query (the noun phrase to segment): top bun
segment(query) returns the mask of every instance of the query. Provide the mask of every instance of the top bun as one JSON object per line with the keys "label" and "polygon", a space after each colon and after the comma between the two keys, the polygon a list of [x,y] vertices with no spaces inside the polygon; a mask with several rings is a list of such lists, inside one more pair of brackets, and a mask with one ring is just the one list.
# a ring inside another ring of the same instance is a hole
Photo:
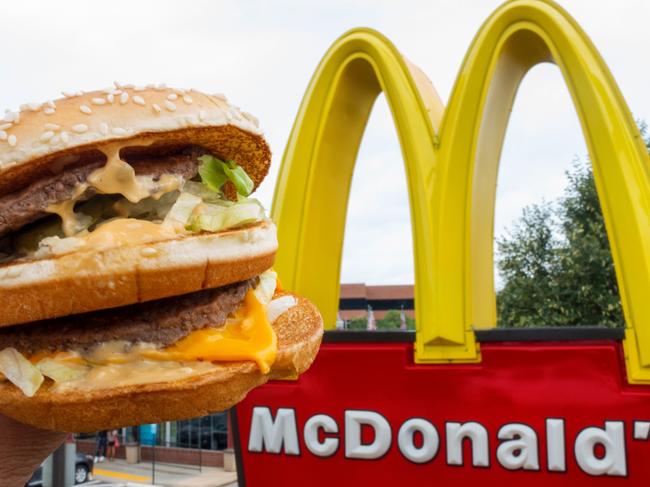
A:
{"label": "top bun", "polygon": [[115,83],[114,87],[90,92],[64,93],[65,97],[44,103],[22,105],[20,112],[7,111],[0,123],[0,196],[19,189],[42,175],[60,172],[63,166],[76,160],[75,156],[100,145],[115,141],[123,141],[126,148],[133,138],[134,146],[152,142],[157,145],[200,145],[222,159],[235,161],[247,172],[257,187],[268,172],[271,158],[270,150],[261,132],[256,118],[228,103],[223,95],[210,95],[198,91],[170,88],[163,85],[140,87]]}

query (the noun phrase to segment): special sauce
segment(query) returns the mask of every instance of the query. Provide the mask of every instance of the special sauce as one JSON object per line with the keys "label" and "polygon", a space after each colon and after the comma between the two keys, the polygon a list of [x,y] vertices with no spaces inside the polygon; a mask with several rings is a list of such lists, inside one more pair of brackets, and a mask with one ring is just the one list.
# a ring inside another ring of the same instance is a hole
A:
{"label": "special sauce", "polygon": [[126,142],[116,142],[97,148],[106,155],[107,161],[105,165],[91,172],[86,181],[77,185],[70,199],[59,203],[49,205],[46,209],[47,212],[58,214],[62,218],[64,234],[68,237],[76,235],[83,227],[78,215],[74,211],[74,206],[87,189],[91,187],[101,194],[120,194],[132,203],[136,203],[146,198],[151,197],[158,200],[164,194],[179,189],[182,183],[182,177],[178,175],[164,174],[159,177],[158,181],[154,181],[152,176],[136,175],[134,168],[120,157],[120,151],[124,146],[149,145],[153,142],[146,140],[130,141]]}

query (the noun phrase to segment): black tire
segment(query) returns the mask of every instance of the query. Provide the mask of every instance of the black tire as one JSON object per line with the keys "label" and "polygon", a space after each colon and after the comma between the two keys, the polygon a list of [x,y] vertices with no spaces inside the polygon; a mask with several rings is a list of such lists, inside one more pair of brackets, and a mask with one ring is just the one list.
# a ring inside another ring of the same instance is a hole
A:
{"label": "black tire", "polygon": [[75,467],[75,473],[74,477],[75,481],[75,484],[80,484],[85,482],[88,481],[89,471],[88,467],[86,465],[82,464],[77,464]]}

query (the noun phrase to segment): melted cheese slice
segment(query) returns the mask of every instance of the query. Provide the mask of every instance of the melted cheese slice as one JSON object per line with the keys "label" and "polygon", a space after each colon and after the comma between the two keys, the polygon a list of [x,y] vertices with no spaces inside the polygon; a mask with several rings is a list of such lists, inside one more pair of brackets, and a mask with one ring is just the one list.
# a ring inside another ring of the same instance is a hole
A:
{"label": "melted cheese slice", "polygon": [[161,241],[176,238],[179,234],[170,226],[164,225],[144,220],[129,218],[116,218],[105,223],[99,226],[93,231],[85,235],[77,237],[85,241],[85,243],[97,248],[107,248],[125,245],[135,245],[155,241]]}
{"label": "melted cheese slice", "polygon": [[200,360],[213,362],[230,361],[243,361],[250,360],[256,362],[262,373],[266,374],[275,360],[277,352],[277,337],[267,317],[265,307],[257,298],[253,290],[248,290],[242,305],[222,328],[206,328],[195,331],[169,347],[162,350],[143,350],[140,355],[153,360],[184,361]]}

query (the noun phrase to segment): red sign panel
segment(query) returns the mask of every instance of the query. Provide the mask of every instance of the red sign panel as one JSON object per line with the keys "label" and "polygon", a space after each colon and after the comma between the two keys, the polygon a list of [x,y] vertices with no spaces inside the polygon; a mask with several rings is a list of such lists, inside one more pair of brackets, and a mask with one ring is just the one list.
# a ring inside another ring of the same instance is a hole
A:
{"label": "red sign panel", "polygon": [[[624,482],[644,486],[650,480],[650,387],[626,384],[622,347],[618,339],[594,339],[593,333],[575,337],[570,341],[527,341],[558,332],[519,330],[514,334],[517,341],[484,341],[481,345],[482,360],[480,364],[425,365],[413,364],[413,349],[405,334],[395,335],[403,341],[380,342],[382,333],[356,335],[365,341],[331,343],[345,334],[329,332],[313,367],[296,382],[276,381],[254,390],[237,408],[238,452],[240,483],[249,487],[299,485],[321,486],[344,485],[527,485],[601,485]],[[604,336],[620,333],[604,331]]]}

